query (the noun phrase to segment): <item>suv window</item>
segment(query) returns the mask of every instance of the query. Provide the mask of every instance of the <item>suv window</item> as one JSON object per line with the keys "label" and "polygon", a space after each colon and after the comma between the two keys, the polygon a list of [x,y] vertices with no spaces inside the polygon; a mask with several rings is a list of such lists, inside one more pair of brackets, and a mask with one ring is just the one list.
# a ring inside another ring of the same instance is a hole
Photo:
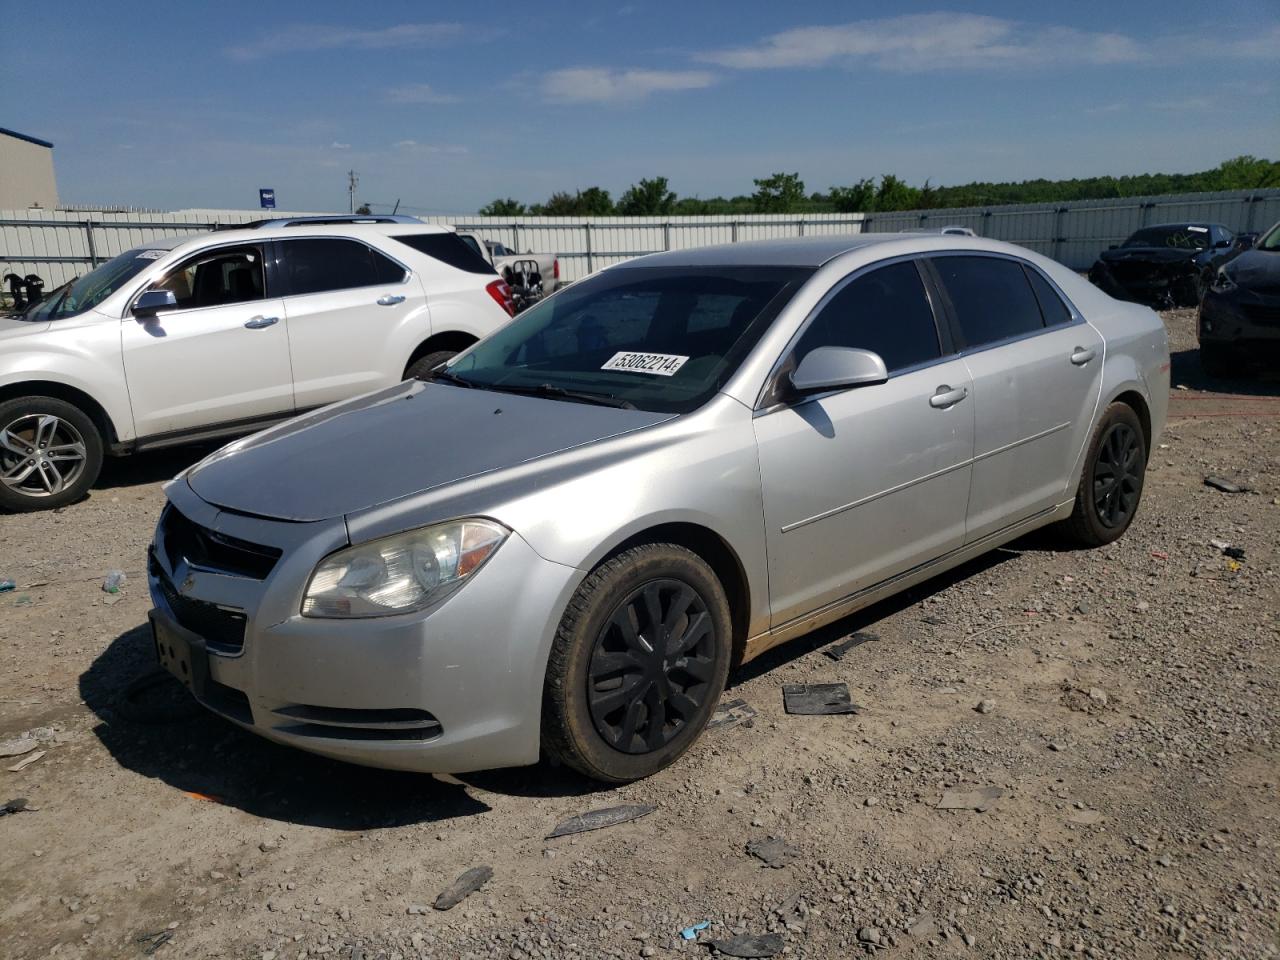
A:
{"label": "suv window", "polygon": [[445,264],[467,272],[479,274],[495,274],[494,267],[481,255],[477,241],[472,237],[460,237],[456,233],[422,233],[406,234],[393,237],[396,241]]}
{"label": "suv window", "polygon": [[1056,291],[1036,269],[1024,267],[1027,276],[1031,284],[1042,314],[1044,325],[1050,327],[1068,324],[1073,320],[1068,308]]}
{"label": "suv window", "polygon": [[153,290],[169,290],[174,294],[178,309],[194,309],[259,300],[265,296],[265,279],[261,248],[251,247],[223,248],[205,251],[186,260],[149,288]]}
{"label": "suv window", "polygon": [[978,348],[1010,338],[1017,337],[1043,329],[1044,323],[1038,302],[1021,264],[1014,260],[979,256],[947,256],[931,258],[954,309],[965,347]]}
{"label": "suv window", "polygon": [[871,350],[880,355],[890,373],[939,358],[942,354],[933,312],[915,262],[903,262],[876,269],[851,281],[820,310],[802,336],[795,352],[797,364],[812,349],[822,346],[843,346]]}
{"label": "suv window", "polygon": [[288,293],[296,295],[355,288],[403,281],[406,271],[391,259],[357,241],[338,238],[299,238],[282,241],[284,268],[288,281]]}

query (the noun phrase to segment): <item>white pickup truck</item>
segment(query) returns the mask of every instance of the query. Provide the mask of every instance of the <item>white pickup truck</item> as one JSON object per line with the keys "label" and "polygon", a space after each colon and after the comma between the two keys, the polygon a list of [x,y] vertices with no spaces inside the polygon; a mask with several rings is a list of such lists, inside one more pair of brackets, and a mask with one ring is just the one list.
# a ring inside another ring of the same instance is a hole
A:
{"label": "white pickup truck", "polygon": [[560,284],[560,267],[558,259],[554,254],[534,253],[518,253],[500,242],[483,239],[473,233],[458,231],[458,236],[485,259],[492,264],[499,275],[515,288],[519,284],[521,273],[528,273],[528,265],[531,260],[536,266],[536,271],[540,275],[543,295],[550,295]]}

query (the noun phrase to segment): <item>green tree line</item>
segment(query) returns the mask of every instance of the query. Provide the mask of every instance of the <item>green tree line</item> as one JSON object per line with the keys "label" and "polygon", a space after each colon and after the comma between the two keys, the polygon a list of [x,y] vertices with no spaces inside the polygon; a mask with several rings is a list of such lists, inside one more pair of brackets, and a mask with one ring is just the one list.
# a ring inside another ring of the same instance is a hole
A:
{"label": "green tree line", "polygon": [[1062,180],[1035,179],[1016,182],[974,182],[955,186],[911,185],[893,174],[860,179],[851,184],[808,193],[798,173],[778,172],[754,181],[754,193],[727,198],[678,197],[665,176],[643,179],[631,186],[615,201],[605,189],[595,185],[575,192],[556,191],[543,203],[528,204],[511,198],[496,198],[478,211],[484,216],[628,216],[784,213],[883,212],[938,208],[1069,201],[1150,195],[1280,187],[1280,162],[1244,155],[1228,160],[1213,169],[1188,174],[1155,173],[1118,177],[1108,176]]}

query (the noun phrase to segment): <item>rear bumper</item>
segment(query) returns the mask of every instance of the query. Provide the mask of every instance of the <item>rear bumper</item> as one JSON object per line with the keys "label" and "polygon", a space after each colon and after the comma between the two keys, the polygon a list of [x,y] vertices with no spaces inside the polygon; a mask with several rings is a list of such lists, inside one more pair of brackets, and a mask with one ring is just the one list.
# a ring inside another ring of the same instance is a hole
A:
{"label": "rear bumper", "polygon": [[[434,607],[417,614],[365,620],[304,619],[298,612],[303,591],[315,563],[341,545],[326,524],[288,524],[224,513],[198,499],[180,480],[169,499],[194,523],[253,543],[278,543],[286,551],[274,570],[261,581],[196,569],[158,544],[149,569],[151,595],[161,627],[177,622],[189,642],[196,635],[192,657],[207,657],[207,682],[193,692],[205,706],[264,738],[326,756],[369,766],[429,772],[457,772],[534,763],[538,759],[542,684],[549,647],[561,614],[581,575],[573,568],[542,559],[514,533],[470,583]],[[195,631],[189,603],[213,604],[227,615],[243,614],[243,643],[239,650],[216,641],[208,643]],[[279,542],[290,535],[298,541],[288,546]],[[175,583],[182,599],[174,603]]]}

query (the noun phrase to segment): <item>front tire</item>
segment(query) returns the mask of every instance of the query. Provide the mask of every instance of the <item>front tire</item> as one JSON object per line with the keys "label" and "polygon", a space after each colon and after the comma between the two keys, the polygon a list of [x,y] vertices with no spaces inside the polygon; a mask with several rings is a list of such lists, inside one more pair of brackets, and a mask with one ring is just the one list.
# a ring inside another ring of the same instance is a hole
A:
{"label": "front tire", "polygon": [[1132,407],[1117,401],[1106,410],[1095,431],[1087,453],[1072,515],[1062,523],[1062,531],[1069,540],[1080,546],[1095,547],[1111,543],[1123,535],[1136,515],[1144,485],[1146,461],[1146,442],[1141,422]]}
{"label": "front tire", "polygon": [[404,379],[430,380],[430,372],[456,355],[457,351],[449,350],[442,350],[429,353],[412,362],[406,369]]}
{"label": "front tire", "polygon": [[84,412],[67,402],[52,397],[35,396],[19,398],[0,403],[0,508],[17,513],[57,508],[81,499],[99,476],[103,460],[103,441],[98,428]]}
{"label": "front tire", "polygon": [[584,580],[570,601],[553,642],[545,680],[542,716],[542,744],[550,756],[595,780],[622,784],[649,776],[677,760],[702,732],[724,689],[732,650],[730,614],[724,588],[706,562],[686,548],[672,544],[646,544],[629,549],[603,563]]}

